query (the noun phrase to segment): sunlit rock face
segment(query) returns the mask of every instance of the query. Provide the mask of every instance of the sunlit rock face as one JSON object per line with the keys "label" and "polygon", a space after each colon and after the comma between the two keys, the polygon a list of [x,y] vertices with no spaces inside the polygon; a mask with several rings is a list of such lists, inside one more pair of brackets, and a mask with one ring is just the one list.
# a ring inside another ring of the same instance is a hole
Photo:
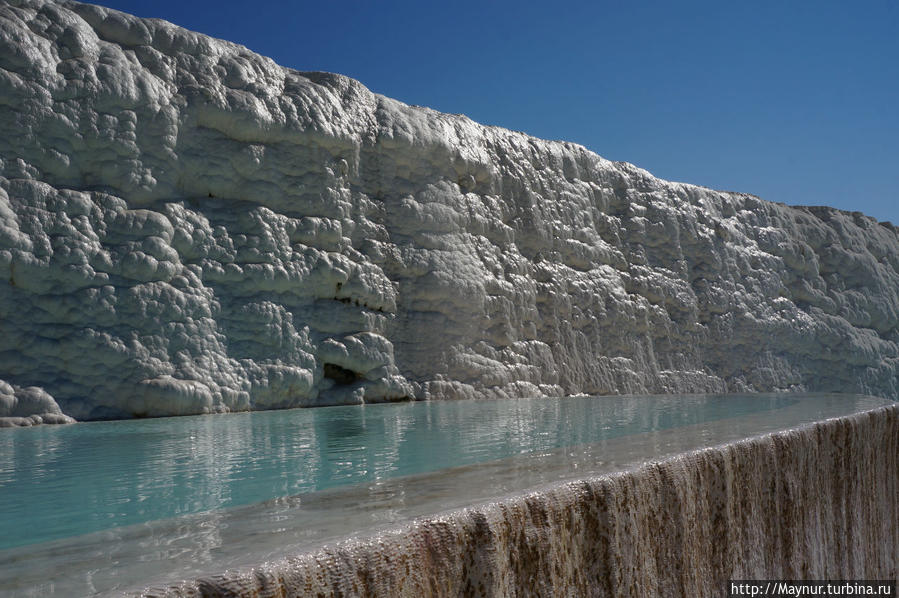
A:
{"label": "sunlit rock face", "polygon": [[237,45],[92,5],[34,0],[12,0],[0,6],[0,376],[18,388],[38,387],[67,414],[79,419],[167,415],[397,400],[611,393],[800,390],[848,391],[896,396],[899,246],[895,229],[861,215],[824,208],[787,208],[751,196],[662,181],[629,164],[609,162],[577,145],[541,140],[378,96],[348,77],[288,70]]}
{"label": "sunlit rock face", "polygon": [[74,419],[63,414],[59,406],[48,393],[37,387],[22,388],[13,386],[0,379],[0,427],[30,426],[45,423],[73,423]]}

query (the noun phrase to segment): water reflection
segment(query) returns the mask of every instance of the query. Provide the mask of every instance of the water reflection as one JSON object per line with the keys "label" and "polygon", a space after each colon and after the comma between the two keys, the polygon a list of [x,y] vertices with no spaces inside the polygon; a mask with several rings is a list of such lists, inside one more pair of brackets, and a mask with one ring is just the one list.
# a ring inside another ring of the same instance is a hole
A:
{"label": "water reflection", "polygon": [[[540,455],[564,447],[595,444],[620,437],[781,410],[802,399],[793,395],[614,397],[373,405],[100,423],[1,431],[0,443],[0,550],[117,527],[218,510],[337,487],[383,480],[522,455]],[[383,504],[383,497],[373,496],[373,504]]]}
{"label": "water reflection", "polygon": [[[290,411],[34,429],[0,435],[6,485],[0,488],[0,540],[29,527],[97,531],[0,550],[0,596],[90,595],[139,588],[153,581],[173,581],[276,559],[353,534],[370,534],[408,520],[569,479],[615,471],[668,455],[889,404],[882,399],[833,395],[832,396],[664,397],[413,404]],[[194,508],[192,515],[173,516]]]}

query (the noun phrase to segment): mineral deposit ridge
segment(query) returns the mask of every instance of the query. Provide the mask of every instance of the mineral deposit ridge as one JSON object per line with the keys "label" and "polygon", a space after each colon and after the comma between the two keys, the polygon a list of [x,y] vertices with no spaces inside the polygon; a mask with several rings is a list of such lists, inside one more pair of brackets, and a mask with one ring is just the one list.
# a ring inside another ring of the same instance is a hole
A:
{"label": "mineral deposit ridge", "polygon": [[746,195],[660,180],[634,165],[609,161],[573,143],[546,141],[382,97],[343,75],[287,69],[242,47],[185,30],[169,23],[69,1],[5,0],[0,9],[0,416],[6,425],[408,400],[586,394],[775,391],[832,391],[897,396],[899,244],[894,226],[826,207],[789,207]]}

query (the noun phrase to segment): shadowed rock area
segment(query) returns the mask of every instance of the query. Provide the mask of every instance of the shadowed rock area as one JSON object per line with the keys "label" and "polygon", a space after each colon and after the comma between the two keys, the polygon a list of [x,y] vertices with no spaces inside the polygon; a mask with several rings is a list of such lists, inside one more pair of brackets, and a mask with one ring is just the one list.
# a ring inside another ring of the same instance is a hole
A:
{"label": "shadowed rock area", "polygon": [[574,144],[547,141],[390,100],[343,76],[288,70],[239,46],[167,24],[73,1],[11,0],[0,5],[0,274],[0,376],[6,387],[40,394],[35,413],[23,413],[5,390],[0,407],[19,423],[39,423],[31,415],[64,413],[78,419],[141,417],[397,400],[586,394],[796,390],[852,392],[897,397],[899,250],[896,229],[861,215],[827,208],[791,208],[746,195],[663,181],[630,164],[610,162]]}

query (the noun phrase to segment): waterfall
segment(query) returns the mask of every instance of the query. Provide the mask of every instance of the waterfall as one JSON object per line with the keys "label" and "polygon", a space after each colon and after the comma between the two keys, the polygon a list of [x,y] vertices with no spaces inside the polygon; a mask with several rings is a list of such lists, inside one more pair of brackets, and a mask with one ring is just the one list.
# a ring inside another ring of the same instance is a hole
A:
{"label": "waterfall", "polygon": [[728,579],[896,579],[899,574],[899,406],[892,406],[696,451],[622,472],[559,484],[535,492],[416,521],[400,529],[371,538],[352,540],[247,570],[232,572],[145,592],[144,596],[520,596],[722,596]]}

